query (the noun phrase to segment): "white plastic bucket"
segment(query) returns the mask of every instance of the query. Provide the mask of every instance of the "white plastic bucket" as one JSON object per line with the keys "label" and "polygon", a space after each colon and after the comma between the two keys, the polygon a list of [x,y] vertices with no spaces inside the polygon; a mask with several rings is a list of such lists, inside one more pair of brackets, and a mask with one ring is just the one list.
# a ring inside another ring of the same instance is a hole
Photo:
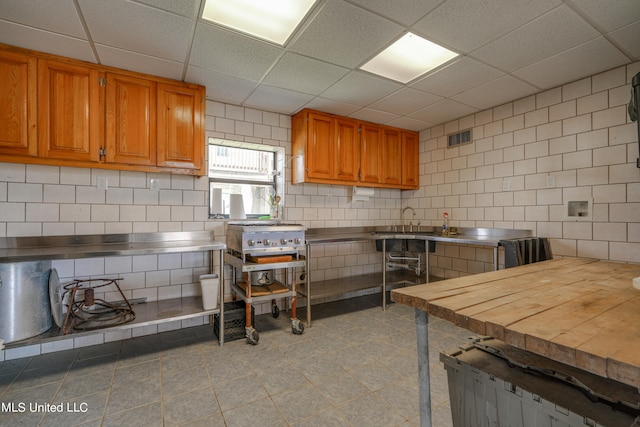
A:
{"label": "white plastic bucket", "polygon": [[214,309],[218,307],[218,303],[219,287],[220,286],[219,279],[217,274],[206,274],[199,277],[201,286],[203,309],[208,310]]}

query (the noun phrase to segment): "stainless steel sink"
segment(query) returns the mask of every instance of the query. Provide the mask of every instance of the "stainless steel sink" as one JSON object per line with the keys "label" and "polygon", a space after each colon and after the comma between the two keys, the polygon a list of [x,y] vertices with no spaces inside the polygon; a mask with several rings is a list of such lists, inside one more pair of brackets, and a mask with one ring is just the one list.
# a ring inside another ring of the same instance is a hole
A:
{"label": "stainless steel sink", "polygon": [[[432,236],[437,234],[433,231],[419,231],[409,232],[387,231],[377,231],[372,234],[377,235],[385,236],[386,246],[385,248],[387,252],[426,252],[427,241],[429,245],[429,252],[435,252],[435,242],[418,238],[421,236]],[[376,240],[376,251],[382,251],[382,239],[380,240]]]}

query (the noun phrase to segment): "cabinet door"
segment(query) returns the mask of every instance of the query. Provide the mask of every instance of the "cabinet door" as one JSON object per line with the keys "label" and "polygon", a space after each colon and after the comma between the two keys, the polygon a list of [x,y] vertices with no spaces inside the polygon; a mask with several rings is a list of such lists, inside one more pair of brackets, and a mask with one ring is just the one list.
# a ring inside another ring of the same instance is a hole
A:
{"label": "cabinet door", "polygon": [[37,156],[36,111],[37,85],[37,59],[31,56],[8,52],[0,52],[0,108],[0,154],[32,156]]}
{"label": "cabinet door", "polygon": [[334,135],[335,157],[334,163],[335,167],[335,179],[342,181],[353,182],[358,181],[360,145],[358,135],[358,125],[355,120],[340,118],[335,119],[335,131]]}
{"label": "cabinet door", "polygon": [[385,184],[396,185],[400,185],[402,180],[402,151],[400,131],[394,129],[384,128],[383,131],[382,154],[383,164],[381,182]]}
{"label": "cabinet door", "polygon": [[322,179],[334,179],[335,157],[335,147],[331,142],[334,138],[333,118],[331,116],[311,111],[308,115],[307,154],[307,175],[309,178]]}
{"label": "cabinet door", "polygon": [[419,186],[419,141],[417,133],[407,132],[402,132],[402,185],[405,187],[417,189]]}
{"label": "cabinet door", "polygon": [[382,148],[382,132],[380,127],[370,124],[364,123],[360,125],[361,149],[361,172],[360,181],[367,183],[377,183],[381,182]]}
{"label": "cabinet door", "polygon": [[204,148],[205,144],[204,133],[204,87],[192,87],[159,83],[157,105],[158,105],[157,160],[157,166],[200,170],[200,174],[204,175]]}
{"label": "cabinet door", "polygon": [[156,113],[156,102],[157,94],[156,83],[150,80],[110,73],[107,75],[106,98],[106,158],[108,162],[113,163],[145,165],[156,165],[156,134],[157,130]]}
{"label": "cabinet door", "polygon": [[99,74],[98,70],[88,67],[41,59],[38,63],[38,126],[39,156],[47,158],[55,158],[68,160],[98,162],[99,158],[99,150],[104,122],[101,119]]}

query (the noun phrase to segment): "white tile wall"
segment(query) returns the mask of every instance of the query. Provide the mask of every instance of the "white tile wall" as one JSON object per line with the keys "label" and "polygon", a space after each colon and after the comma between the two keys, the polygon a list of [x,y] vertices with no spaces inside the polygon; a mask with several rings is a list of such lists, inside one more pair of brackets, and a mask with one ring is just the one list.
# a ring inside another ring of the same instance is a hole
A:
{"label": "white tile wall", "polygon": [[[583,256],[626,262],[640,262],[640,206],[639,201],[640,171],[636,166],[638,151],[636,123],[630,122],[626,110],[630,95],[630,80],[640,69],[639,62],[584,79],[423,131],[421,135],[421,183],[426,186],[419,191],[403,193],[403,202],[420,208],[420,215],[434,225],[439,225],[441,213],[445,209],[451,212],[450,225],[516,228],[531,228],[537,235],[551,237],[554,254],[561,256]],[[448,158],[445,135],[451,129],[462,128],[462,122],[473,125],[474,144],[460,147],[455,164],[466,165],[465,174],[447,176],[456,192],[439,198],[447,189],[442,186],[442,159]],[[570,200],[580,200],[593,199],[593,221],[572,221],[565,218],[565,203]],[[435,273],[446,276],[465,274],[473,271],[462,263],[454,263],[445,252],[438,251],[434,257]],[[505,192],[498,178],[508,179],[512,186]],[[547,188],[547,176],[555,177],[555,187]]]}

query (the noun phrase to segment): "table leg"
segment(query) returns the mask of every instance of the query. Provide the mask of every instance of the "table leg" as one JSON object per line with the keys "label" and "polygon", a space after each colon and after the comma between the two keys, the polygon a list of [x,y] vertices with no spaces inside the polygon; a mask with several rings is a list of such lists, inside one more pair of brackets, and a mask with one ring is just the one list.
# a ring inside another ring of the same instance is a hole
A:
{"label": "table leg", "polygon": [[428,337],[428,316],[425,311],[415,308],[414,315],[416,325],[417,345],[418,367],[418,373],[420,424],[421,427],[431,427],[431,410],[430,387],[429,360]]}
{"label": "table leg", "polygon": [[383,311],[386,310],[386,278],[387,270],[386,265],[387,267],[386,254],[386,239],[382,239],[382,254],[383,260],[382,283],[382,307]]}
{"label": "table leg", "polygon": [[305,263],[305,280],[306,306],[306,321],[307,327],[311,327],[311,297],[310,293],[311,283],[310,264],[311,252],[311,248],[309,244],[306,244]]}

